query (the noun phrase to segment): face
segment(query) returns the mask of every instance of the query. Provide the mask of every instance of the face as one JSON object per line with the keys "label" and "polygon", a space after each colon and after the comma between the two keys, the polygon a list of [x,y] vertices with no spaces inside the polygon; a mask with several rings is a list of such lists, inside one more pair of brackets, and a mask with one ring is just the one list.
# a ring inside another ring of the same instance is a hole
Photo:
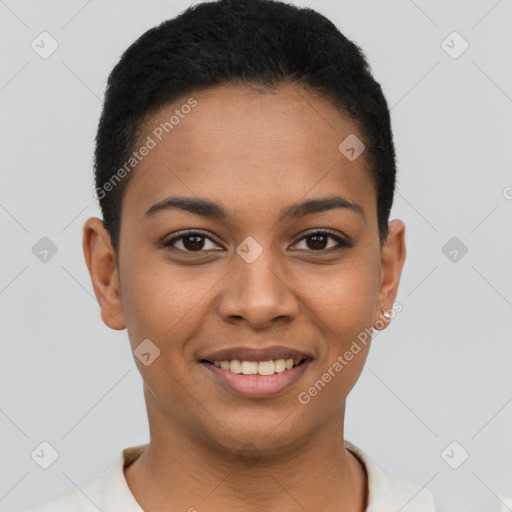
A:
{"label": "face", "polygon": [[[261,94],[238,86],[219,86],[193,94],[160,110],[146,122],[139,143],[153,146],[139,162],[123,197],[118,270],[106,232],[98,219],[89,219],[84,229],[84,251],[105,323],[115,329],[127,328],[133,351],[150,355],[134,358],[143,378],[151,430],[177,429],[212,445],[237,451],[256,446],[261,452],[299,446],[316,435],[329,423],[342,421],[346,398],[362,371],[370,343],[362,344],[350,360],[344,357],[360,334],[382,318],[380,308],[392,308],[405,255],[403,222],[390,223],[390,235],[381,251],[377,224],[376,195],[364,152],[355,160],[347,158],[338,147],[350,134],[366,140],[356,124],[328,101],[296,86],[282,86],[277,92]],[[161,127],[175,114],[172,129]],[[324,385],[309,391],[324,374]],[[296,366],[286,368],[291,358]]]}

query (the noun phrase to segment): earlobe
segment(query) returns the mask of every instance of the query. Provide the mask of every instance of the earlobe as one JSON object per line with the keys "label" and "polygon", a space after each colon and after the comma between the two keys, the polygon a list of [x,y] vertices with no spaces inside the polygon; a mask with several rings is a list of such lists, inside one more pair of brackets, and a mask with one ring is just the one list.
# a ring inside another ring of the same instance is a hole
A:
{"label": "earlobe", "polygon": [[112,329],[119,330],[126,328],[122,305],[118,272],[115,262],[115,253],[112,246],[109,233],[105,228],[101,219],[92,217],[85,222],[83,230],[83,251],[95,294],[99,304],[103,322]]}
{"label": "earlobe", "polygon": [[382,248],[381,271],[381,280],[379,292],[379,307],[380,311],[376,323],[378,322],[381,330],[387,327],[392,317],[389,313],[392,309],[397,293],[402,271],[406,256],[405,235],[405,224],[400,220],[393,220],[389,225],[389,234]]}

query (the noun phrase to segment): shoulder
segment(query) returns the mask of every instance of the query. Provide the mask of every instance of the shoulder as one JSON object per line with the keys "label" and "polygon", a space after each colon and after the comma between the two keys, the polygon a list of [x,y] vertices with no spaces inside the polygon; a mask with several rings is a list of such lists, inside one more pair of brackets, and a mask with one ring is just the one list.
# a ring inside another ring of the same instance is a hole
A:
{"label": "shoulder", "polygon": [[68,512],[72,510],[76,512],[110,512],[116,510],[123,510],[123,512],[143,512],[131,493],[123,473],[123,467],[129,463],[145,449],[147,445],[125,448],[118,456],[114,463],[104,471],[97,474],[82,482],[44,504],[27,512]]}
{"label": "shoulder", "polygon": [[360,459],[364,465],[368,476],[368,501],[367,512],[394,512],[399,509],[402,512],[436,512],[435,505],[431,492],[427,489],[395,473],[386,470],[370,458],[366,453],[356,446],[345,440],[345,447]]}

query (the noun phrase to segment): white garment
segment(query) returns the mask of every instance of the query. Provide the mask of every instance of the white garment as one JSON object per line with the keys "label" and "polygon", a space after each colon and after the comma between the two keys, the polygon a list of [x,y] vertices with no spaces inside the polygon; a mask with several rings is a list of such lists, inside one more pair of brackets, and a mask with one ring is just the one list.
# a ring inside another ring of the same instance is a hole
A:
{"label": "white garment", "polygon": [[[107,470],[90,478],[79,485],[79,489],[75,487],[62,494],[40,507],[30,510],[29,512],[97,512],[144,512],[135,499],[128,486],[123,471],[123,467],[134,461],[146,448],[146,444],[123,449],[115,462]],[[345,447],[362,461],[366,469],[369,489],[367,512],[431,512],[435,512],[435,505],[430,491],[417,485],[394,473],[388,472],[372,460],[361,450],[351,443],[345,440]]]}

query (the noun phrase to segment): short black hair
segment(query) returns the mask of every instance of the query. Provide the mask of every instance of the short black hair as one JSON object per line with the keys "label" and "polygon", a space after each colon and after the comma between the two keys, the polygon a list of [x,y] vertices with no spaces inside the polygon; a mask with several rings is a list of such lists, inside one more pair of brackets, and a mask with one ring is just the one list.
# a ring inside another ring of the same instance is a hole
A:
{"label": "short black hair", "polygon": [[147,31],[128,47],[109,75],[102,112],[96,137],[95,160],[95,186],[103,216],[103,223],[110,236],[117,260],[121,225],[121,205],[124,191],[133,174],[125,163],[137,164],[132,158],[144,120],[161,107],[196,91],[217,85],[232,84],[262,87],[269,91],[283,84],[298,84],[325,97],[356,122],[365,140],[365,154],[376,193],[380,246],[388,236],[388,223],[394,195],[396,176],[395,152],[388,106],[379,83],[374,78],[362,49],[342,34],[330,20],[310,8],[302,8],[276,0],[217,0],[193,5],[176,17],[163,22]]}

